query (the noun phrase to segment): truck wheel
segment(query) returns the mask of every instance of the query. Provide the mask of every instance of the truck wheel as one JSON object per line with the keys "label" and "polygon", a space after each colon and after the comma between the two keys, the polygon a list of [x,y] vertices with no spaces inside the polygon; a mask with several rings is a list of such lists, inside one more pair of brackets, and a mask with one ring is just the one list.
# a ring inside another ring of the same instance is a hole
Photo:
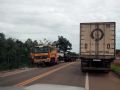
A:
{"label": "truck wheel", "polygon": [[55,61],[55,65],[56,64],[60,63],[57,61],[59,60]]}
{"label": "truck wheel", "polygon": [[35,66],[34,62],[31,61],[31,65],[30,63],[31,67],[33,67]]}
{"label": "truck wheel", "polygon": [[49,62],[45,62],[46,67],[47,66],[50,66],[50,63]]}
{"label": "truck wheel", "polygon": [[81,68],[81,70],[84,74],[86,71],[86,70]]}
{"label": "truck wheel", "polygon": [[51,66],[55,65],[56,61],[55,63],[55,59],[51,59],[50,62],[50,66]]}
{"label": "truck wheel", "polygon": [[104,73],[108,74],[110,71],[111,70],[105,70]]}
{"label": "truck wheel", "polygon": [[40,64],[37,64],[38,69],[40,66]]}
{"label": "truck wheel", "polygon": [[83,69],[84,67],[83,63],[81,61],[81,70],[82,72],[86,72],[86,69]]}

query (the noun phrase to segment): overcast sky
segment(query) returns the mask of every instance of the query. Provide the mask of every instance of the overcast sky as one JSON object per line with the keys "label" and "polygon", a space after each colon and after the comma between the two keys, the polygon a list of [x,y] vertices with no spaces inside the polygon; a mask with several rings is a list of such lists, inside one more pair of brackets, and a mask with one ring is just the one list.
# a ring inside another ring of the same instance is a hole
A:
{"label": "overcast sky", "polygon": [[83,22],[102,22],[107,21],[107,22],[111,21],[115,21],[116,23],[116,27],[117,31],[116,35],[117,41],[117,48],[120,48],[120,30],[119,32],[120,26],[120,0],[0,0],[0,32],[2,32],[8,37],[16,38],[21,40],[24,41],[28,38],[30,38],[34,40],[41,40],[44,38],[48,39],[49,40],[54,41],[58,39],[58,35],[62,35],[63,36],[72,42],[73,47],[73,51],[78,52],[79,52],[79,24]]}

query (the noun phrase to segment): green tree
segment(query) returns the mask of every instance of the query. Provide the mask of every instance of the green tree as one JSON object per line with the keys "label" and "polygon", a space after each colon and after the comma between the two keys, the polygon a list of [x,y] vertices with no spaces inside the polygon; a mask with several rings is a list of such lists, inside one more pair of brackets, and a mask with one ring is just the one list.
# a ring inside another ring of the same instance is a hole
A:
{"label": "green tree", "polygon": [[15,44],[16,48],[15,46],[16,52],[15,59],[17,68],[18,67],[22,67],[25,62],[26,59],[28,59],[27,56],[29,54],[25,54],[29,52],[26,52],[26,48],[24,44],[24,43],[19,40],[16,40]]}
{"label": "green tree", "polygon": [[5,50],[6,48],[6,54],[5,52],[6,56],[6,59],[8,68],[11,69],[14,67],[16,67],[16,62],[15,64],[16,60],[15,62],[16,58],[15,60],[16,54],[16,45],[15,47],[16,43],[15,45],[15,40],[11,38],[8,38],[6,41]]}
{"label": "green tree", "polygon": [[6,52],[5,47],[6,39],[4,34],[2,33],[0,33],[0,65],[1,67],[5,65],[6,61],[5,62],[6,55],[5,54]]}
{"label": "green tree", "polygon": [[67,51],[72,49],[72,44],[68,41],[70,40],[68,40],[62,36],[58,36],[58,41],[56,42],[54,42],[59,49],[59,50],[64,52],[64,56]]}
{"label": "green tree", "polygon": [[29,56],[30,52],[30,48],[34,47],[34,46],[38,45],[38,42],[36,40],[32,41],[31,39],[26,40],[26,42],[24,43],[21,41],[16,39],[10,38],[6,39],[4,34],[2,33],[0,33],[0,70],[12,69],[17,68],[23,67],[27,66],[27,67],[31,65],[30,62]]}
{"label": "green tree", "polygon": [[116,54],[119,54],[120,53],[120,49],[116,49]]}
{"label": "green tree", "polygon": [[26,47],[29,48],[33,47],[33,44],[32,39],[28,38],[25,42]]}
{"label": "green tree", "polygon": [[33,42],[33,46],[38,46],[38,44],[37,40],[34,40]]}
{"label": "green tree", "polygon": [[40,40],[39,45],[52,45],[52,42],[48,40],[45,38],[42,40]]}

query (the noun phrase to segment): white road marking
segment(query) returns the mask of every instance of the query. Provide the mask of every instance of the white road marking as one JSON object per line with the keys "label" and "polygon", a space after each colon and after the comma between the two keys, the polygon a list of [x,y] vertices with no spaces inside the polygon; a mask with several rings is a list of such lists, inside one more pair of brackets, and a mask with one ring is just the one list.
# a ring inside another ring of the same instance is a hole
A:
{"label": "white road marking", "polygon": [[89,80],[88,73],[86,73],[86,77],[85,86],[85,90],[89,90]]}

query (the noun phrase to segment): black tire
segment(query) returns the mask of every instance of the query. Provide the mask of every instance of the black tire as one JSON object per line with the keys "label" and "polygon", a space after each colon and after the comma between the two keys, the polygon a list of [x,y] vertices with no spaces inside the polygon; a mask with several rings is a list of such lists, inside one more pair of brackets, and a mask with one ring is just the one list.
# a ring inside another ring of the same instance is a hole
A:
{"label": "black tire", "polygon": [[110,71],[111,70],[104,70],[104,73],[108,74]]}
{"label": "black tire", "polygon": [[40,66],[40,64],[38,62],[37,65],[38,69]]}
{"label": "black tire", "polygon": [[47,66],[50,66],[50,63],[49,62],[45,62],[46,67]]}
{"label": "black tire", "polygon": [[51,66],[55,65],[56,61],[55,63],[55,59],[51,59],[50,62],[50,66]]}
{"label": "black tire", "polygon": [[81,70],[84,74],[86,71],[86,70],[81,68]]}
{"label": "black tire", "polygon": [[55,61],[55,65],[59,64],[58,61]]}

